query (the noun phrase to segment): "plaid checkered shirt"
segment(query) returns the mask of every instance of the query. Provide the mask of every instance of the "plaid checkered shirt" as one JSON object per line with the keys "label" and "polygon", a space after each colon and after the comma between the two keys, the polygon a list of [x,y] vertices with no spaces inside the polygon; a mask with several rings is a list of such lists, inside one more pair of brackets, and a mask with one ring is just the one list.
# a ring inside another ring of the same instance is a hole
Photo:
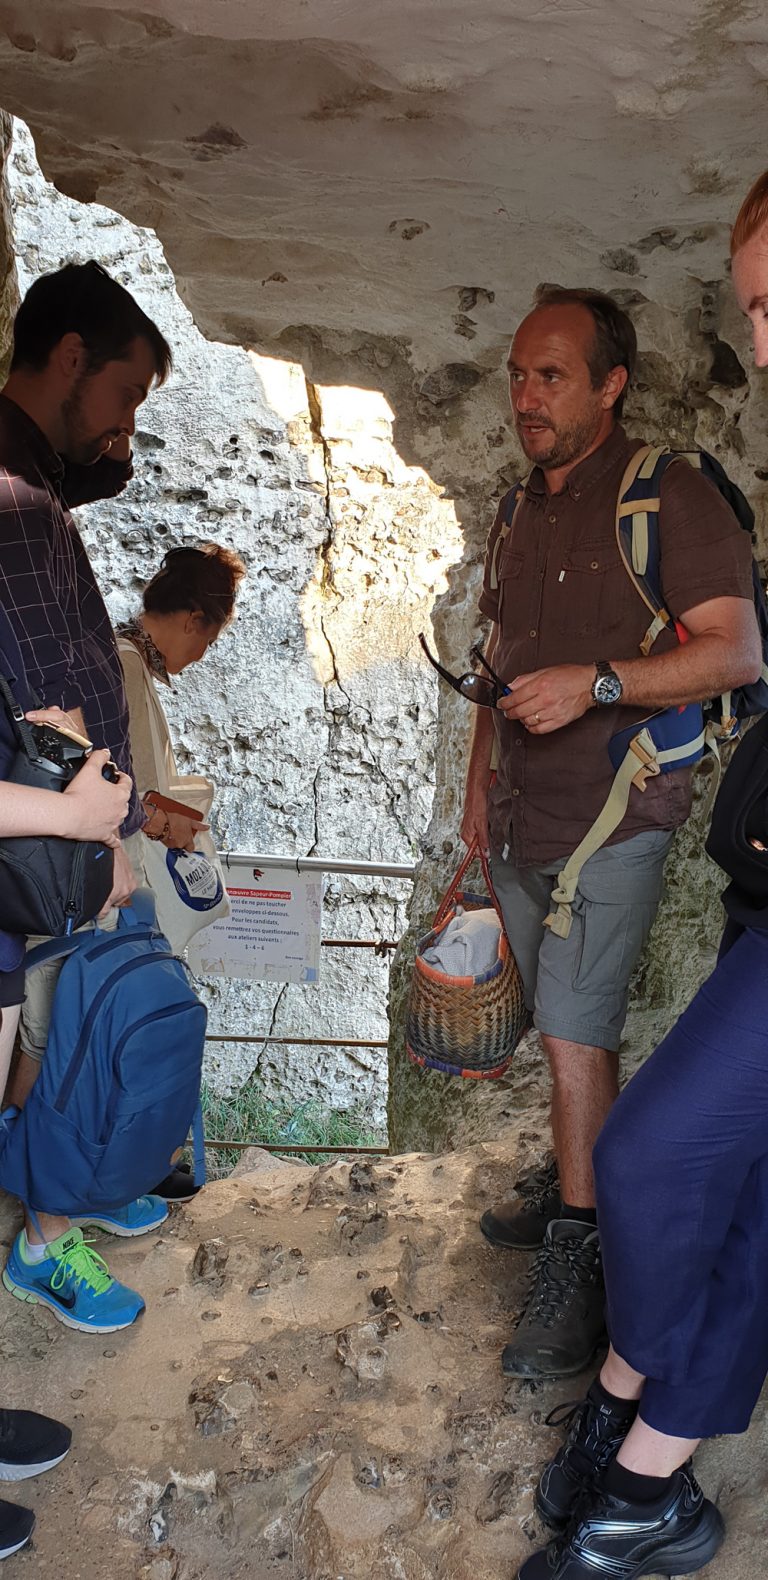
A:
{"label": "plaid checkered shirt", "polygon": [[[111,622],[69,507],[120,494],[132,476],[132,463],[111,461],[106,456],[89,467],[66,461],[56,453],[39,427],[9,398],[0,394],[0,600],[20,644],[29,685],[46,705],[57,705],[66,711],[81,707],[87,732],[96,746],[109,748],[116,766],[133,777],[128,730],[128,714],[122,672]],[[141,827],[145,819],[135,786],[121,832],[125,837]]]}

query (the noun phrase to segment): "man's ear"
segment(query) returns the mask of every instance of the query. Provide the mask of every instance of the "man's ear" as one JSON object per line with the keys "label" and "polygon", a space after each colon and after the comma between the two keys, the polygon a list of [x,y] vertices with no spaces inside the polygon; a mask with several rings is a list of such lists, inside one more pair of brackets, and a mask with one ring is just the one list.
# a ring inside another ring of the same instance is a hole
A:
{"label": "man's ear", "polygon": [[52,355],[56,361],[60,372],[68,379],[73,380],[86,371],[88,360],[87,349],[80,335],[75,332],[68,332],[55,346]]}
{"label": "man's ear", "polygon": [[610,410],[615,404],[628,384],[628,370],[623,366],[616,366],[608,375],[603,387],[602,398],[602,405],[605,410]]}

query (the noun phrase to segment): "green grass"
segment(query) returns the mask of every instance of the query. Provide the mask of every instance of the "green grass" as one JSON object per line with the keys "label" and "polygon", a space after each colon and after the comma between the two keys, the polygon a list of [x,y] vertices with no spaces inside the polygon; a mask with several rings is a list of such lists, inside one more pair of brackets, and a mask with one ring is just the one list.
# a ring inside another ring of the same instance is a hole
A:
{"label": "green grass", "polygon": [[[206,1138],[227,1141],[250,1141],[255,1145],[266,1143],[323,1146],[349,1146],[386,1145],[386,1140],[375,1126],[368,1109],[362,1105],[345,1110],[333,1109],[313,1099],[297,1106],[289,1101],[271,1101],[256,1082],[252,1081],[237,1092],[220,1096],[204,1085],[201,1093]],[[217,1148],[206,1151],[211,1175],[227,1173],[243,1155],[238,1149]],[[312,1153],[287,1155],[314,1163],[328,1160],[334,1154]]]}

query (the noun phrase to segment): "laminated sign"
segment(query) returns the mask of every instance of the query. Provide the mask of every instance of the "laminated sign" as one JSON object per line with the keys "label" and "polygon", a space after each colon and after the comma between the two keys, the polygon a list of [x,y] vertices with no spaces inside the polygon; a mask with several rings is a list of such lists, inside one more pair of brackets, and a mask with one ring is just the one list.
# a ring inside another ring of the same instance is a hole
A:
{"label": "laminated sign", "polygon": [[201,975],[218,975],[278,982],[315,983],[319,980],[321,938],[322,878],[320,874],[301,874],[289,868],[265,871],[243,868],[242,881],[232,875],[233,887],[227,887],[231,915],[213,922],[193,939],[186,953],[191,970]]}

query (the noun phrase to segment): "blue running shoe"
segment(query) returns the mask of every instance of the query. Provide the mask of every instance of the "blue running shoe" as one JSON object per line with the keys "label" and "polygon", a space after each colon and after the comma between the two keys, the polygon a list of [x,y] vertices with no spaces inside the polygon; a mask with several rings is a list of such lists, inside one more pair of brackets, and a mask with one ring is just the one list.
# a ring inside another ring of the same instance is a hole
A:
{"label": "blue running shoe", "polygon": [[118,1237],[137,1237],[156,1229],[165,1221],[169,1214],[168,1203],[156,1195],[143,1195],[123,1208],[98,1212],[88,1215],[73,1216],[70,1221],[77,1227],[95,1227]]}
{"label": "blue running shoe", "polygon": [[31,1304],[40,1303],[48,1307],[61,1323],[78,1331],[107,1334],[130,1326],[144,1309],[144,1302],[140,1295],[112,1278],[104,1260],[91,1250],[79,1228],[72,1228],[47,1246],[45,1257],[39,1262],[27,1262],[23,1252],[23,1235],[17,1235],[1,1277],[5,1288],[18,1299]]}

